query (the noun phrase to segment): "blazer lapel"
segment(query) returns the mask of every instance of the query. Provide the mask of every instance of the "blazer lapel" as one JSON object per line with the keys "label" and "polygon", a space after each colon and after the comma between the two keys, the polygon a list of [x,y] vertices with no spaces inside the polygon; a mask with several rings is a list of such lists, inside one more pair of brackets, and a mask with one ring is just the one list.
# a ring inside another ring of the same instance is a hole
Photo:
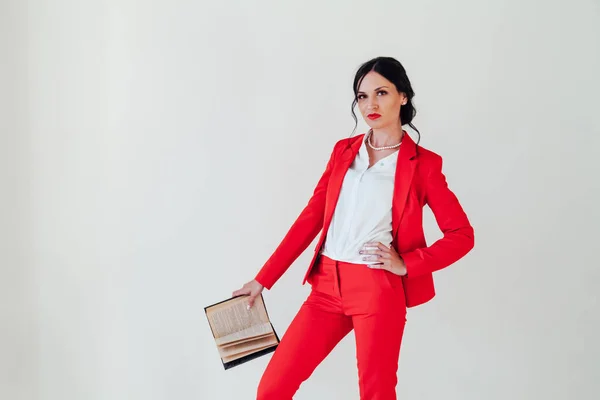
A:
{"label": "blazer lapel", "polygon": [[333,167],[329,180],[326,198],[326,204],[324,216],[324,226],[326,230],[332,218],[339,196],[344,178],[348,170],[355,158],[361,146],[364,134],[361,134],[352,139],[349,147],[344,147],[339,155],[337,155],[337,159]]}
{"label": "blazer lapel", "polygon": [[414,174],[417,162],[416,153],[416,144],[409,135],[405,132],[399,151],[395,175],[394,189],[392,205],[392,230],[393,242],[396,242],[396,238],[399,228],[399,224],[405,208],[407,198]]}

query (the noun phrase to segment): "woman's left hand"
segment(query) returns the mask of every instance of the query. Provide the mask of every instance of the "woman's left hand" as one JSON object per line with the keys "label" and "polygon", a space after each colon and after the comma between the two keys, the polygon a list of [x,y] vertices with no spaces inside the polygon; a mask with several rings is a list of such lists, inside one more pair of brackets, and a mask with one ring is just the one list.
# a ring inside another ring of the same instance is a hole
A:
{"label": "woman's left hand", "polygon": [[363,261],[379,261],[379,264],[369,264],[369,267],[374,268],[384,269],[401,276],[406,275],[407,271],[405,263],[392,246],[388,247],[380,242],[368,242],[363,245],[363,248],[358,252],[363,255]]}

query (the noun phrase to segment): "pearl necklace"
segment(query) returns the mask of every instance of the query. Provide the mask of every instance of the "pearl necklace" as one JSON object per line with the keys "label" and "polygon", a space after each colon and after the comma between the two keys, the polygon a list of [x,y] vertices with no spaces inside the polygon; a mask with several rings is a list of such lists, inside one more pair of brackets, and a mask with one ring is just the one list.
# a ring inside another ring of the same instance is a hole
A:
{"label": "pearl necklace", "polygon": [[402,142],[402,141],[397,144],[388,146],[378,147],[373,146],[371,142],[371,139],[373,131],[371,129],[368,134],[368,138],[367,142],[370,147],[374,150],[378,151],[383,150],[396,148],[400,146]]}

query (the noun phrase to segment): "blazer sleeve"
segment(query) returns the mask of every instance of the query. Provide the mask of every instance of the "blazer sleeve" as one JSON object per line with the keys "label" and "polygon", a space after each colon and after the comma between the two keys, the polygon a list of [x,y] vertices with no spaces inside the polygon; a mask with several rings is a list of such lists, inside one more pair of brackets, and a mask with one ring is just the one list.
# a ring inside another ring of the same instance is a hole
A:
{"label": "blazer sleeve", "polygon": [[326,195],[327,188],[331,172],[335,159],[336,149],[340,142],[338,142],[334,148],[324,171],[316,186],[310,199],[278,246],[274,252],[255,276],[255,280],[262,284],[265,288],[270,289],[274,284],[309,245],[312,242],[323,226]]}
{"label": "blazer sleeve", "polygon": [[446,267],[457,261],[469,252],[474,246],[474,231],[462,207],[454,193],[448,187],[445,176],[442,171],[442,158],[436,154],[425,183],[426,187],[425,199],[432,211],[439,227],[443,233],[443,237],[435,242],[431,246],[420,248],[400,254],[404,261],[407,269],[406,277],[409,278],[429,274]]}

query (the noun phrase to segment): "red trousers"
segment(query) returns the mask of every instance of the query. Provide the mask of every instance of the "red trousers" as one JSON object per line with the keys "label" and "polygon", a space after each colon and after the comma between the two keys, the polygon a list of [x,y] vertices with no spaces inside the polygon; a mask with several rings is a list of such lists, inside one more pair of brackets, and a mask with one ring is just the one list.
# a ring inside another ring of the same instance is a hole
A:
{"label": "red trousers", "polygon": [[[355,334],[360,400],[396,400],[397,373],[399,354],[406,318],[406,308],[401,277],[381,269],[372,269],[363,264],[355,264],[335,261],[321,254],[308,279],[313,289],[283,336],[261,379],[257,394],[257,400],[290,400],[300,386],[343,337],[353,330]],[[335,382],[337,386],[344,382]]]}

